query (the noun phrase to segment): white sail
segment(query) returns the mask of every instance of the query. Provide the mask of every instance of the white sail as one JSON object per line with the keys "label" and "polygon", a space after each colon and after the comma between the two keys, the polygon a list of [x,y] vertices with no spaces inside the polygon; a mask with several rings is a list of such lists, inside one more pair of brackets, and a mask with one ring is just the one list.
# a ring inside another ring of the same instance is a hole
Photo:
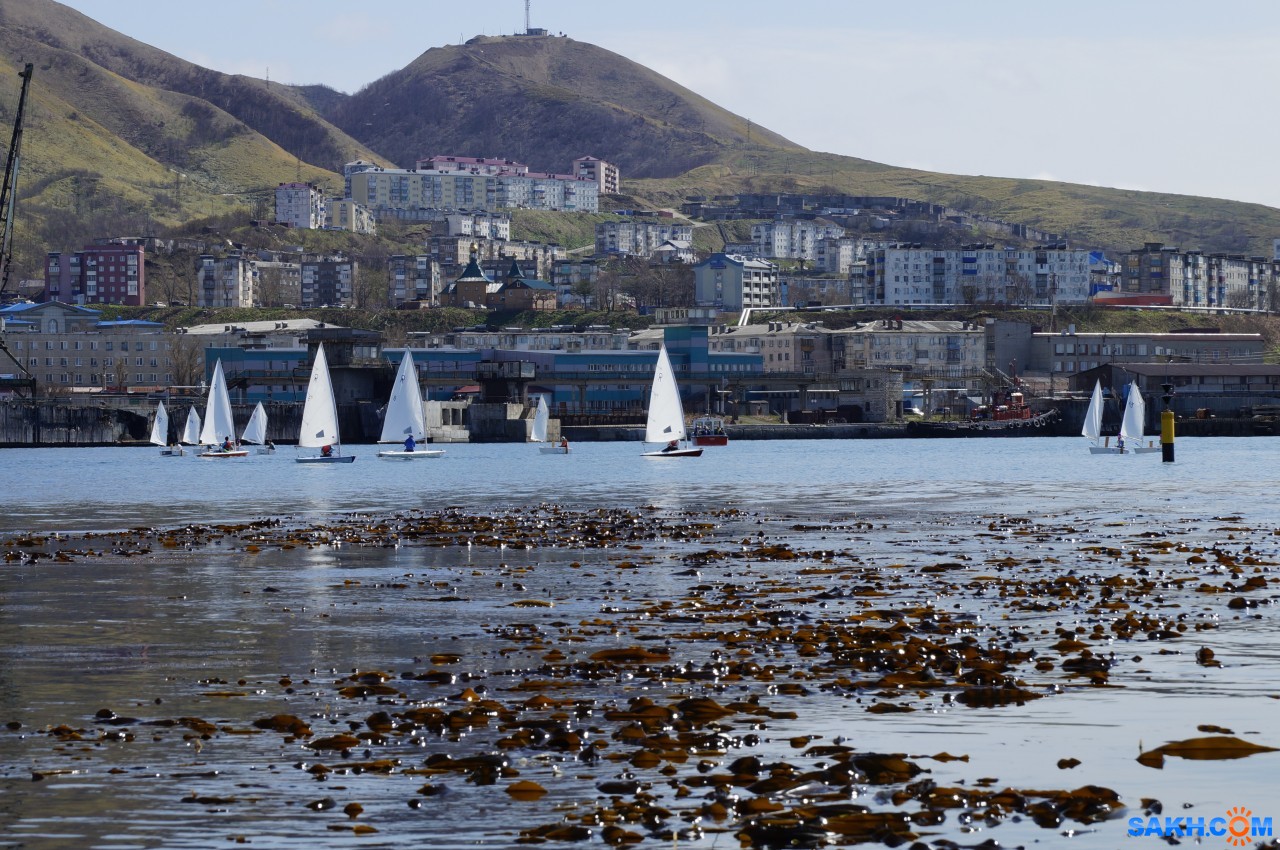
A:
{"label": "white sail", "polygon": [[168,442],[169,418],[162,400],[158,404],[150,435],[150,442],[155,445],[162,446],[166,446]]}
{"label": "white sail", "polygon": [[650,394],[645,436],[645,442],[660,443],[685,439],[684,415],[674,372],[664,343],[660,350]]}
{"label": "white sail", "polygon": [[194,404],[189,410],[182,437],[181,442],[188,445],[198,445],[200,442],[200,437],[202,424],[198,413]]}
{"label": "white sail", "polygon": [[530,442],[546,442],[548,437],[549,417],[549,411],[546,404],[545,396],[539,395],[532,429],[530,437]]}
{"label": "white sail", "polygon": [[1127,448],[1136,448],[1141,444],[1144,432],[1145,416],[1145,402],[1135,381],[1130,384],[1120,431],[1120,436],[1125,442]]}
{"label": "white sail", "polygon": [[262,445],[266,444],[267,415],[262,403],[258,402],[241,437],[241,442]]}
{"label": "white sail", "polygon": [[320,344],[313,364],[304,406],[298,442],[298,446],[314,448],[340,444],[336,405],[327,363],[322,344]]}
{"label": "white sail", "polygon": [[219,359],[215,365],[207,401],[205,415],[200,435],[200,444],[205,445],[216,446],[235,434],[233,414],[221,363]]}
{"label": "white sail", "polygon": [[422,397],[412,353],[406,349],[402,358],[385,412],[379,443],[400,443],[411,435],[417,443],[425,440],[425,422]]}
{"label": "white sail", "polygon": [[1103,396],[1100,381],[1096,381],[1092,396],[1085,417],[1081,434],[1096,443],[1101,437],[1103,406]]}

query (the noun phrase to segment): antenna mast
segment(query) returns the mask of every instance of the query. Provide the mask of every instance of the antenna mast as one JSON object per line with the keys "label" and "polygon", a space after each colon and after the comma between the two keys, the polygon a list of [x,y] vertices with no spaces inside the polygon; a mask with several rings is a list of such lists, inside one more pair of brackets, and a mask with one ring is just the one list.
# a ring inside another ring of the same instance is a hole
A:
{"label": "antenna mast", "polygon": [[530,10],[531,0],[525,0],[525,34],[527,35],[531,29]]}

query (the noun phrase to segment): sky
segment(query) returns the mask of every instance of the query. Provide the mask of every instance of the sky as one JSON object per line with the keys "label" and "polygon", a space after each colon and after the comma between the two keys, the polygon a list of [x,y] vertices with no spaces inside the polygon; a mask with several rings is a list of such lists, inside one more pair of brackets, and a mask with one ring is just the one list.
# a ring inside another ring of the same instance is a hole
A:
{"label": "sky", "polygon": [[[955,174],[1029,178],[1280,205],[1277,149],[1280,66],[1280,3],[1269,0],[916,0],[894,3],[877,0],[642,0],[530,0],[530,24],[614,51],[805,147],[905,167]],[[322,84],[350,93],[404,66],[432,47],[461,43],[475,35],[511,34],[525,27],[525,0],[489,0],[481,5],[437,0],[222,0],[68,0],[65,4],[126,35],[208,68],[295,84]]]}

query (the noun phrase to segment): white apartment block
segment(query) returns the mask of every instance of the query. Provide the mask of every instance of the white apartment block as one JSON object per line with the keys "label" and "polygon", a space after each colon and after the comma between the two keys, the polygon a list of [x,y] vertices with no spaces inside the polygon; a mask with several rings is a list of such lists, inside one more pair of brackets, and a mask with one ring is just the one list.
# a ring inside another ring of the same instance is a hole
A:
{"label": "white apartment block", "polygon": [[444,215],[447,236],[473,236],[478,238],[507,241],[511,239],[511,220],[509,215],[457,212]]}
{"label": "white apartment block", "polygon": [[815,260],[817,255],[817,242],[826,239],[837,239],[845,235],[844,229],[836,225],[800,220],[786,219],[756,224],[752,226],[751,238],[761,256],[770,258]]}
{"label": "white apartment block", "polygon": [[573,174],[579,178],[594,181],[598,186],[599,192],[603,194],[618,194],[620,190],[620,169],[615,165],[592,156],[585,156],[573,160]]}
{"label": "white apartment block", "polygon": [[661,221],[627,219],[597,223],[595,230],[595,251],[596,255],[621,254],[649,258],[664,242],[689,243],[692,239],[692,225]]}
{"label": "white apartment block", "polygon": [[1121,303],[1136,298],[1172,306],[1201,307],[1222,307],[1240,309],[1274,309],[1280,290],[1280,261],[1259,257],[1204,253],[1198,250],[1184,251],[1158,243],[1147,243],[1144,248],[1125,254],[1119,293],[1108,293],[1107,303]]}
{"label": "white apartment block", "polygon": [[438,296],[443,287],[443,279],[440,264],[429,255],[393,255],[388,260],[388,306],[394,309],[406,302],[411,301],[437,306],[439,302]]}
{"label": "white apartment block", "polygon": [[367,206],[345,199],[329,199],[326,204],[326,227],[330,229],[343,230],[354,233],[367,234],[376,234],[376,220],[371,211]]}
{"label": "white apartment block", "polygon": [[868,252],[866,263],[865,298],[868,304],[883,305],[964,304],[1083,304],[1090,298],[1090,257],[1088,251],[1062,247],[1022,249],[975,245],[957,250],[938,250],[915,246],[884,248]]}
{"label": "white apartment block", "polygon": [[376,168],[351,173],[350,199],[374,209],[415,209],[420,208],[491,211],[520,208],[559,211],[597,212],[599,193],[595,183],[568,175],[545,174],[526,171],[490,173],[486,171],[436,170],[421,171]]}
{"label": "white apartment block", "polygon": [[855,264],[861,260],[859,249],[861,245],[860,240],[848,237],[822,238],[816,242],[814,259],[815,269],[833,274],[847,275]]}
{"label": "white apartment block", "polygon": [[276,190],[275,205],[275,221],[293,227],[304,229],[316,229],[324,227],[326,223],[326,207],[323,192],[309,184],[294,182],[279,184]]}
{"label": "white apartment block", "polygon": [[202,255],[198,258],[197,281],[198,306],[213,308],[245,308],[254,306],[258,279],[257,262],[238,251],[233,251],[223,256]]}
{"label": "white apartment block", "polygon": [[750,259],[718,253],[693,266],[695,281],[695,301],[700,306],[712,306],[728,312],[739,312],[745,308],[771,307],[780,305],[778,265],[759,259]]}

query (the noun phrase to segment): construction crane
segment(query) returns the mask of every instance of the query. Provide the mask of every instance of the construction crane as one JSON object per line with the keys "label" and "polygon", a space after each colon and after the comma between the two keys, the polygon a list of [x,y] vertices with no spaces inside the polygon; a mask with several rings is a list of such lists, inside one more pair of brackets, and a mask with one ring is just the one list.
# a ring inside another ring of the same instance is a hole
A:
{"label": "construction crane", "polygon": [[[19,168],[24,110],[33,71],[33,64],[28,62],[19,74],[23,81],[6,165],[3,185],[0,189],[0,296],[7,289],[12,253],[12,243],[17,192],[16,187]],[[21,379],[13,375],[0,375],[0,387],[20,392],[25,389],[34,395],[35,383],[26,367],[10,350],[3,335],[4,320],[0,316],[0,350],[26,377]]]}
{"label": "construction crane", "polygon": [[14,226],[14,215],[17,193],[16,189],[20,159],[24,111],[33,71],[33,64],[28,62],[19,74],[23,81],[6,165],[3,185],[0,189],[0,295],[7,289],[12,255],[12,242]]}

